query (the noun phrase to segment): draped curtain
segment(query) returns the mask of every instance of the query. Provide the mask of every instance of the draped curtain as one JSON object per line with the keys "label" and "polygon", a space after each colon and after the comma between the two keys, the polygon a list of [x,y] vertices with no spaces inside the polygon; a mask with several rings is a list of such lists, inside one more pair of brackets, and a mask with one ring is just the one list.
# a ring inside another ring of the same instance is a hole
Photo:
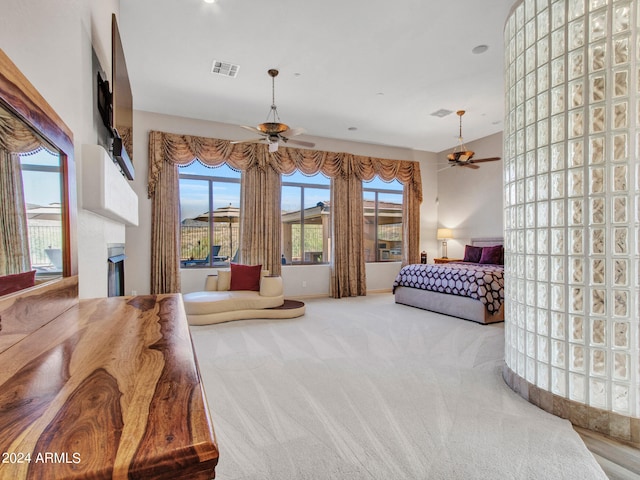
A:
{"label": "draped curtain", "polygon": [[0,205],[0,275],[5,275],[25,272],[31,270],[31,265],[26,210],[19,154],[29,153],[44,147],[42,140],[20,121],[12,117],[3,116],[0,110],[0,197],[2,201]]}
{"label": "draped curtain", "polygon": [[[224,140],[152,131],[149,138],[149,161],[148,194],[154,206],[152,256],[152,293],[167,293],[180,291],[177,233],[171,233],[162,226],[168,213],[160,206],[173,209],[172,218],[179,219],[178,207],[177,166],[189,164],[196,159],[209,166],[217,166],[226,163],[231,167],[243,172],[241,236],[240,243],[241,260],[246,263],[262,263],[275,274],[280,271],[280,175],[293,173],[296,169],[309,176],[320,172],[332,179],[343,178],[338,180],[340,195],[347,195],[349,200],[332,202],[332,215],[338,216],[339,222],[334,221],[334,242],[341,237],[349,237],[355,229],[355,224],[362,221],[362,181],[378,176],[385,181],[396,179],[404,184],[404,196],[408,206],[403,211],[403,234],[415,236],[404,240],[411,245],[403,249],[403,263],[413,262],[418,254],[419,205],[422,200],[421,178],[418,162],[383,159],[332,152],[286,148],[281,147],[277,152],[269,153],[266,144],[233,144]],[[336,296],[364,294],[365,288],[355,287],[365,282],[364,267],[354,266],[353,262],[360,266],[359,253],[355,256],[344,255],[334,250],[340,261],[333,256],[332,274],[340,283],[340,287],[332,287],[332,294]],[[168,169],[174,169],[175,185],[166,192],[163,172]],[[353,284],[345,280],[345,271],[354,273],[359,279]],[[346,189],[359,189],[359,201],[355,200],[355,192],[342,192],[343,184]],[[173,276],[170,282],[162,276]]]}

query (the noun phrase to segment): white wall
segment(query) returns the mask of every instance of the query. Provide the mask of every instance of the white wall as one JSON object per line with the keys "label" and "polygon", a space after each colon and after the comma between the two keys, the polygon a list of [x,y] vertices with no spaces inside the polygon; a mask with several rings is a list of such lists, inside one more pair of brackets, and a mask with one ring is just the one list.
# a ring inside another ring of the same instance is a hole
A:
{"label": "white wall", "polygon": [[[94,124],[94,108],[93,90],[95,81],[92,64],[92,46],[106,74],[111,75],[111,15],[119,12],[119,0],[2,0],[2,12],[0,16],[0,44],[5,52],[73,131],[79,202],[81,201],[82,184],[79,180],[82,173],[81,145],[98,143],[98,131]],[[81,203],[78,213],[78,254],[81,297],[107,296],[107,243],[125,243],[125,226],[81,209]]]}
{"label": "white wall", "polygon": [[[151,203],[147,196],[148,136],[150,130],[226,139],[238,138],[242,131],[238,126],[139,111],[134,111],[134,157],[137,176],[132,185],[139,198],[139,227],[126,227],[127,246],[126,277],[127,294],[134,290],[140,294],[149,292],[150,288]],[[436,194],[435,155],[425,152],[418,152],[407,149],[313,137],[304,137],[316,143],[316,148],[322,150],[344,152],[383,158],[420,161],[424,200],[421,211],[426,221],[420,226],[428,239],[435,237],[436,220],[435,201]],[[284,266],[283,279],[286,295],[293,296],[327,295],[329,291],[329,268],[325,265],[313,266]],[[399,269],[399,264],[392,263],[384,265],[367,265],[367,288],[372,291],[390,288]],[[182,273],[182,292],[201,290],[206,275],[213,273],[215,269],[184,269]],[[424,248],[433,248],[435,241],[427,240]]]}
{"label": "white wall", "polygon": [[[437,180],[437,195],[438,199],[437,218],[438,227],[452,229],[454,238],[448,242],[448,258],[463,258],[464,248],[471,238],[502,237],[504,228],[503,217],[503,160],[493,162],[482,163],[479,169],[459,167],[448,168],[439,172]],[[474,158],[502,157],[502,133],[498,133],[466,144],[469,149],[475,152]],[[439,153],[440,162],[446,162],[446,156],[450,151]],[[437,258],[442,255],[441,241],[437,241]]]}

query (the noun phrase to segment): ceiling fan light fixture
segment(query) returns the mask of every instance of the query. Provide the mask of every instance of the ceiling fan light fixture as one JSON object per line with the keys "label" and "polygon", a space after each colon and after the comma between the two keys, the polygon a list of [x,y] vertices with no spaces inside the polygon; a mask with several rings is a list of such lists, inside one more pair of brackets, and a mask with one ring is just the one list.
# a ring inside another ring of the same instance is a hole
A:
{"label": "ceiling fan light fixture", "polygon": [[475,152],[467,150],[466,146],[463,139],[462,132],[462,117],[466,112],[463,110],[459,110],[455,113],[459,116],[459,134],[458,139],[459,143],[452,153],[447,156],[450,161],[455,162],[461,161],[464,162],[469,161],[473,156]]}
{"label": "ceiling fan light fixture", "polygon": [[283,123],[277,122],[266,122],[261,124],[256,127],[262,132],[269,135],[276,135],[285,132],[289,130],[289,126]]}

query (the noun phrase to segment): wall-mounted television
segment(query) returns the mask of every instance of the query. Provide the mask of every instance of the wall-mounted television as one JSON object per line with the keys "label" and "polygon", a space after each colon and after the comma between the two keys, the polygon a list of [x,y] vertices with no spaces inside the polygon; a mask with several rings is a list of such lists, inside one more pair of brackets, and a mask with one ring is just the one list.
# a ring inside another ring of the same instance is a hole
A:
{"label": "wall-mounted television", "polygon": [[113,142],[112,149],[114,157],[117,161],[126,177],[130,180],[134,179],[133,154],[132,148],[133,142],[133,101],[124,52],[115,14],[112,14],[112,91],[111,95],[112,109],[112,123],[110,127],[113,133]]}

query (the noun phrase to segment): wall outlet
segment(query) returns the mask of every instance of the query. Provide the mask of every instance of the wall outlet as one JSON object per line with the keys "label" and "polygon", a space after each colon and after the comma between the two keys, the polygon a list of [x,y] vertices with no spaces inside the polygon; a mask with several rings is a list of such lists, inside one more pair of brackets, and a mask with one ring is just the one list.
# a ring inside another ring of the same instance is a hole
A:
{"label": "wall outlet", "polygon": [[302,287],[305,288],[307,287],[307,283],[306,281],[302,281]]}

